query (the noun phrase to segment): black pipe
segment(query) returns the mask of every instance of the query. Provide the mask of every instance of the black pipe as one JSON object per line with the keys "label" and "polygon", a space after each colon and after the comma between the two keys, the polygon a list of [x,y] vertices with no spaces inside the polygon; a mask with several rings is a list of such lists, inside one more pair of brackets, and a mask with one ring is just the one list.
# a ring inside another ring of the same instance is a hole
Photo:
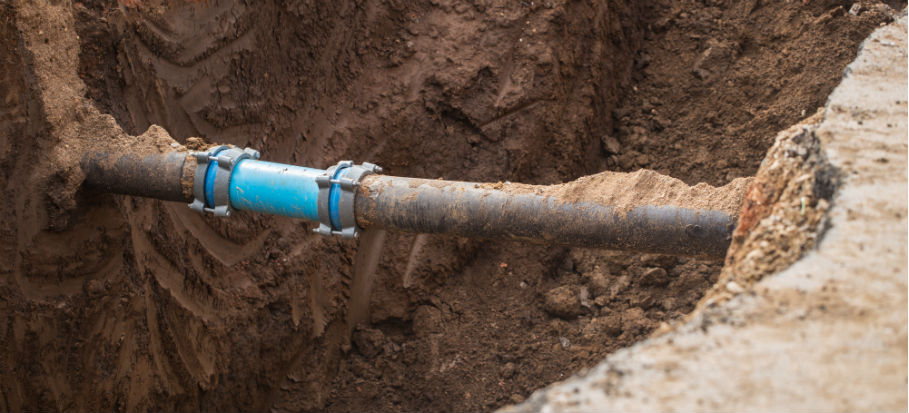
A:
{"label": "black pipe", "polygon": [[723,211],[691,209],[673,206],[642,205],[623,209],[594,202],[566,202],[558,198],[537,194],[532,190],[505,191],[474,183],[381,176],[366,177],[356,199],[355,210],[358,223],[362,228],[376,227],[422,233],[442,233],[473,237],[516,239],[576,246],[706,257],[724,257],[737,218]]}
{"label": "black pipe", "polygon": [[120,194],[155,198],[170,201],[192,202],[193,198],[192,193],[192,174],[195,168],[195,160],[185,152],[156,153],[110,152],[94,152],[88,154],[81,160],[80,165],[85,174],[85,182],[87,186],[100,191]]}

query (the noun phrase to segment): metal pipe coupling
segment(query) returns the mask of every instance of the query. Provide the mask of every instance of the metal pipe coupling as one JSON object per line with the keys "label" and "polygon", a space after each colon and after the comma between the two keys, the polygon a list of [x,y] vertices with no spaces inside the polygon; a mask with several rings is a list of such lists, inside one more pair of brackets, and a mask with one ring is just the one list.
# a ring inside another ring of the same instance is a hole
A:
{"label": "metal pipe coupling", "polygon": [[324,174],[315,178],[319,188],[318,203],[319,227],[314,229],[314,232],[324,235],[339,235],[343,238],[357,238],[360,231],[355,214],[355,204],[356,190],[362,178],[367,175],[382,172],[382,168],[374,164],[366,162],[356,165],[349,161],[342,161],[326,170]]}

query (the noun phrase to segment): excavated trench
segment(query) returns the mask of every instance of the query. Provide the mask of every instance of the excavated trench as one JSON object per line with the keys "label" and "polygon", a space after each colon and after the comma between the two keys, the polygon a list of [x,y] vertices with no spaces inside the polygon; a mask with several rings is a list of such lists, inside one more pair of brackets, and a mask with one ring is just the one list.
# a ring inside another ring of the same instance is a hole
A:
{"label": "excavated trench", "polygon": [[[859,41],[891,17],[884,3],[850,3],[818,0],[767,4],[758,1],[524,2],[491,0],[467,2],[342,1],[338,2],[85,2],[42,7],[1,6],[4,90],[0,148],[3,182],[10,195],[3,203],[2,250],[2,342],[6,350],[0,370],[0,409],[72,410],[477,411],[519,402],[534,390],[581,370],[690,312],[719,277],[722,261],[420,235],[389,233],[376,275],[367,322],[348,329],[345,323],[356,243],[313,235],[308,224],[284,218],[242,213],[223,220],[199,216],[180,204],[59,189],[78,187],[79,171],[47,153],[69,153],[109,136],[82,132],[68,139],[56,105],[87,105],[111,116],[126,133],[154,140],[168,134],[190,148],[206,141],[256,147],[267,160],[323,168],[343,159],[376,162],[393,175],[487,182],[560,183],[599,172],[651,169],[691,184],[723,185],[755,173],[778,132],[815,113],[855,55]],[[37,67],[68,67],[76,68],[84,102],[56,99],[73,83],[39,73]],[[41,44],[70,44],[74,48],[43,50]]]}

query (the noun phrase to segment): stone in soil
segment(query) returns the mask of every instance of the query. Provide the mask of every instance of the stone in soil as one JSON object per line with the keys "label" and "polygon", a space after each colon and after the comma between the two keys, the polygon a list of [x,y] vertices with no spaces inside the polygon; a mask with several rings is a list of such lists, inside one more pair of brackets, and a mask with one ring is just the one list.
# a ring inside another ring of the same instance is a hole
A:
{"label": "stone in soil", "polygon": [[583,310],[577,288],[573,286],[560,286],[549,291],[545,294],[544,301],[544,309],[549,313],[555,316],[567,319],[574,318],[582,314]]}

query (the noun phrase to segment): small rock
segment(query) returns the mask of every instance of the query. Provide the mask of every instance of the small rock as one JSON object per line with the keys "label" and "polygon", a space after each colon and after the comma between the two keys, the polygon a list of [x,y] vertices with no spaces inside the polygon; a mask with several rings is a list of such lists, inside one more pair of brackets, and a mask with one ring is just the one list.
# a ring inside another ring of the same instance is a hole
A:
{"label": "small rock", "polygon": [[666,284],[669,280],[668,274],[665,269],[658,267],[646,269],[641,276],[641,283],[645,285],[659,285]]}
{"label": "small rock", "polygon": [[863,10],[863,6],[859,3],[854,3],[850,8],[848,12],[850,15],[854,16],[858,16],[861,12]]}
{"label": "small rock", "polygon": [[518,394],[512,394],[510,397],[510,401],[515,404],[517,404],[522,402],[526,399],[524,397]]}
{"label": "small rock", "polygon": [[352,336],[352,340],[358,351],[366,357],[371,358],[377,356],[382,352],[384,345],[385,337],[381,330],[373,329],[360,326],[354,332]]}
{"label": "small rock", "polygon": [[581,306],[588,308],[590,308],[591,304],[589,298],[589,291],[587,287],[580,287],[579,294],[579,299]]}
{"label": "small rock", "polygon": [[544,310],[553,315],[564,318],[573,318],[579,316],[583,311],[578,293],[570,286],[560,286],[549,291],[545,294],[544,303]]}
{"label": "small rock", "polygon": [[510,362],[509,362],[504,365],[502,372],[502,376],[505,378],[509,378],[511,377],[515,374],[516,370],[516,367],[514,363]]}
{"label": "small rock", "polygon": [[620,153],[621,149],[621,145],[619,141],[615,137],[607,135],[604,135],[601,139],[604,148],[607,152],[612,154],[616,154]]}
{"label": "small rock", "polygon": [[734,281],[731,281],[726,284],[726,290],[734,294],[738,294],[743,292],[744,288],[740,285]]}
{"label": "small rock", "polygon": [[560,344],[562,348],[566,349],[570,348],[571,344],[570,340],[566,337],[559,337],[558,339]]}
{"label": "small rock", "polygon": [[608,296],[602,295],[595,298],[594,302],[595,304],[600,307],[604,307],[608,304],[609,300]]}
{"label": "small rock", "polygon": [[103,283],[101,281],[92,279],[94,280],[90,280],[83,285],[84,292],[90,297],[94,297],[99,295],[104,292],[105,288]]}

